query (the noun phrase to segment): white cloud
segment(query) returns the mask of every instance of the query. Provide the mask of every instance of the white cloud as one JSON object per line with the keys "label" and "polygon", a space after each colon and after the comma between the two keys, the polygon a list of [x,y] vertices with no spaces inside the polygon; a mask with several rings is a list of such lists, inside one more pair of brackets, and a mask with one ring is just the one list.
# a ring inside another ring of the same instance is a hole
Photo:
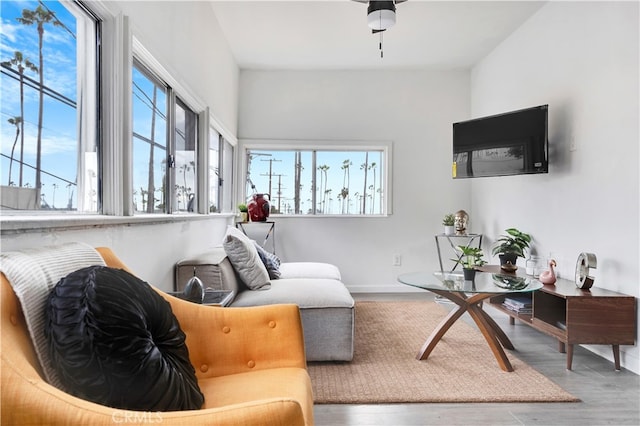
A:
{"label": "white cloud", "polygon": [[[77,140],[67,135],[60,135],[48,136],[43,129],[42,142],[42,154],[43,156],[61,153],[68,153],[75,156],[77,151]],[[15,127],[7,122],[3,121],[0,129],[2,138],[0,142],[1,151],[9,156],[15,137]],[[37,129],[33,126],[25,126],[25,147],[24,155],[36,155],[37,147]]]}
{"label": "white cloud", "polygon": [[2,39],[6,38],[10,42],[15,43],[16,41],[16,31],[17,31],[16,27],[18,26],[17,24],[13,24],[11,21],[2,19],[2,24],[0,29],[2,34]]}

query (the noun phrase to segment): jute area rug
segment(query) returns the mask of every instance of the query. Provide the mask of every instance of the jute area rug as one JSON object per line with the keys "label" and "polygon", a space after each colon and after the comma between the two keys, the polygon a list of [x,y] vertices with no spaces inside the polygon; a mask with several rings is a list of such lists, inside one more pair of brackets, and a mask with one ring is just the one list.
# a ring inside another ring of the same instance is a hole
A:
{"label": "jute area rug", "polygon": [[507,355],[513,367],[513,372],[503,372],[478,329],[462,320],[457,321],[449,330],[435,348],[425,362],[417,360],[416,355],[429,335],[447,314],[446,309],[431,301],[409,302],[363,302],[356,302],[355,351],[353,362],[309,362],[308,370],[312,380],[315,402],[319,404],[353,404],[443,402],[565,402],[580,401],[507,351]]}

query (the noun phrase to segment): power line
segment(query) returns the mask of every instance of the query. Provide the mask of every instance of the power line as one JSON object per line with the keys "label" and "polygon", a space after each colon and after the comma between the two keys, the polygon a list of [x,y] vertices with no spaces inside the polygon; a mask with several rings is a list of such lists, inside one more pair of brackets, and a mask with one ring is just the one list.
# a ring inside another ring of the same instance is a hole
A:
{"label": "power line", "polygon": [[[45,174],[62,181],[72,185],[78,185],[74,182],[72,182],[66,179],[51,173],[41,170],[41,173]],[[14,158],[13,161],[28,167],[34,170],[37,168],[25,162],[20,162],[19,160]],[[0,155],[6,158],[11,159],[11,157],[3,153],[0,153]]]}
{"label": "power line", "polygon": [[146,92],[134,81],[132,83],[133,87],[138,89],[144,97],[144,99],[138,94],[134,90],[134,95],[145,105],[151,110],[158,114],[162,118],[166,120],[165,114],[156,107],[152,99],[150,99]]}
{"label": "power line", "polygon": [[[45,85],[40,86],[39,82],[23,74],[23,81],[25,85],[39,91],[42,86],[43,93],[52,98],[73,108],[76,108],[76,103],[75,101],[56,91]],[[20,82],[20,74],[15,70],[11,67],[3,63],[1,72],[8,77],[13,79]]]}
{"label": "power line", "polygon": [[39,4],[51,14],[56,22],[63,28],[75,39],[76,39],[76,35],[62,22],[58,19],[55,13],[56,12],[51,11],[42,0],[39,0]]}

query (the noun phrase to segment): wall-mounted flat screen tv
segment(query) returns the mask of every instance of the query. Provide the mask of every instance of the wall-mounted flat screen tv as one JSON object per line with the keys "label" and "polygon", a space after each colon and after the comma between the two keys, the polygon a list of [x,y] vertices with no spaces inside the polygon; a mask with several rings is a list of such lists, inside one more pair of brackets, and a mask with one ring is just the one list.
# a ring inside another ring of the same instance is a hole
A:
{"label": "wall-mounted flat screen tv", "polygon": [[548,104],[535,107],[459,122],[453,124],[453,163],[452,172],[453,178],[463,178],[548,173]]}

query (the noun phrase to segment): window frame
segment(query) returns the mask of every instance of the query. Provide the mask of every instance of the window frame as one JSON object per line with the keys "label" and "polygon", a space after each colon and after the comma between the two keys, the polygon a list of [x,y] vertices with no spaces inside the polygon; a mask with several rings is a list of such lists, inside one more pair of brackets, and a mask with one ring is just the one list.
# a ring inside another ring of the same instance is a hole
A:
{"label": "window frame", "polygon": [[[41,209],[44,182],[37,190],[36,209],[2,209],[2,216],[64,216],[93,215],[102,214],[102,195],[100,177],[103,168],[99,161],[88,160],[87,154],[93,153],[95,158],[99,160],[102,141],[102,133],[100,129],[101,103],[101,86],[99,82],[104,61],[102,55],[102,26],[103,20],[102,15],[80,1],[58,0],[59,5],[66,9],[67,13],[76,19],[75,36],[75,80],[76,84],[75,115],[76,158],[75,162],[76,180],[74,190],[76,194],[75,209],[55,208],[55,199],[52,200],[52,209]],[[58,180],[72,184],[72,182],[57,175]],[[40,173],[51,175],[42,165]],[[25,79],[34,80],[29,75],[25,74]],[[31,86],[32,90],[37,94],[38,88]],[[95,169],[86,168],[89,162]],[[29,91],[24,94],[29,98]],[[31,167],[25,160],[26,167]],[[43,133],[43,138],[49,136]],[[43,87],[47,87],[46,80]],[[55,91],[56,87],[49,87]],[[45,123],[43,130],[47,128]],[[47,64],[47,68],[52,64]]]}
{"label": "window frame", "polygon": [[[207,163],[206,155],[197,154],[198,178],[203,184],[199,185],[196,196],[200,195],[196,214],[171,215],[166,213],[158,214],[134,215],[132,192],[132,107],[131,103],[133,59],[134,55],[178,92],[182,100],[198,114],[198,149],[200,153],[206,153],[210,126],[233,148],[233,159],[231,163],[235,168],[238,139],[210,112],[209,108],[190,90],[179,83],[144,47],[142,42],[134,34],[133,28],[128,17],[110,3],[102,0],[89,3],[79,2],[95,19],[99,38],[99,62],[95,71],[97,98],[97,108],[95,126],[97,130],[99,207],[97,212],[24,210],[9,214],[5,211],[0,217],[2,235],[47,230],[64,230],[135,224],[163,223],[178,220],[207,220],[212,215],[223,217],[233,217],[233,210],[212,213],[208,212]],[[225,193],[235,196],[235,169],[230,183],[225,181]],[[59,0],[66,4],[75,0]]]}
{"label": "window frame", "polygon": [[[237,151],[243,160],[239,162],[238,171],[236,175],[236,197],[237,203],[246,202],[245,185],[247,173],[247,155],[249,150],[257,150],[266,151],[270,150],[301,151],[331,151],[335,152],[344,151],[381,151],[383,156],[383,182],[385,196],[383,202],[383,211],[378,214],[319,214],[315,213],[307,214],[274,214],[277,218],[290,217],[301,218],[305,217],[318,218],[342,218],[363,217],[378,218],[392,215],[393,198],[392,183],[393,155],[393,141],[387,141],[327,140],[275,139],[241,139]],[[314,155],[312,168],[316,170],[315,157]],[[317,183],[313,181],[314,195]]]}
{"label": "window frame", "polygon": [[[185,87],[180,84],[144,47],[137,38],[133,35],[132,52],[132,57],[157,78],[167,85],[171,105],[175,104],[176,97],[196,114],[198,128],[196,146],[197,157],[196,166],[198,170],[196,176],[198,180],[196,194],[197,207],[193,214],[228,214],[233,213],[232,209],[210,213],[208,209],[209,203],[208,188],[210,184],[206,175],[208,168],[209,132],[212,127],[220,136],[220,146],[221,156],[224,142],[231,144],[235,152],[237,140],[224,130],[222,125],[210,114],[209,107],[205,105]],[[230,184],[231,185],[225,192],[235,193],[234,179]],[[173,125],[171,125],[170,138],[173,139]],[[174,115],[173,107],[169,107],[170,114]],[[174,214],[174,212],[168,211],[162,214]],[[176,145],[172,139],[171,146]],[[179,213],[183,215],[188,213]]]}

